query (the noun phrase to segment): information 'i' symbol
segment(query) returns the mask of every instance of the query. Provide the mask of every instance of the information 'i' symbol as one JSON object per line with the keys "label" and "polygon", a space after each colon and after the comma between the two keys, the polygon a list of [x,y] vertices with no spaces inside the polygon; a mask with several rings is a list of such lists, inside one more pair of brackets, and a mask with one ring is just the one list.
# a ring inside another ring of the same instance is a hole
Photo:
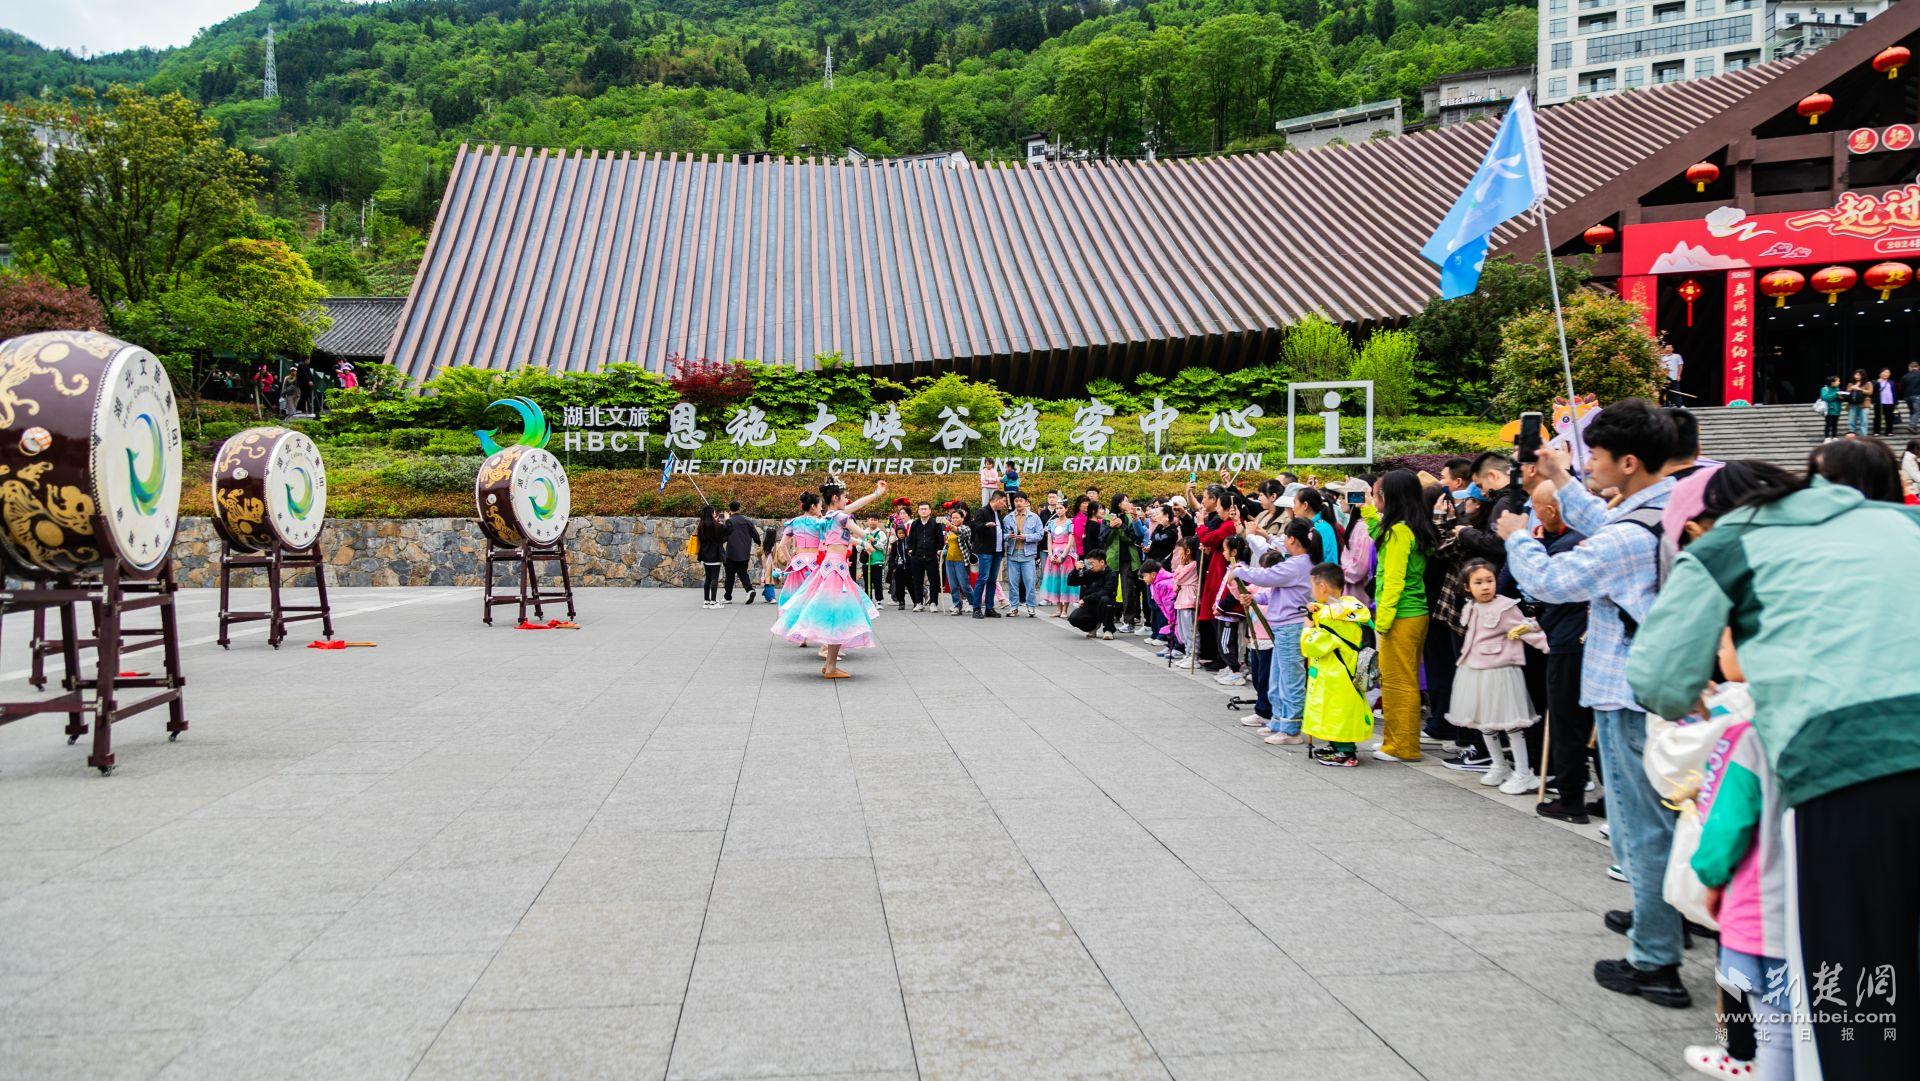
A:
{"label": "information 'i' symbol", "polygon": [[1322,397],[1323,410],[1317,414],[1323,419],[1325,426],[1324,442],[1321,455],[1327,457],[1339,456],[1342,452],[1339,430],[1339,407],[1342,402],[1342,396],[1338,391],[1328,390]]}

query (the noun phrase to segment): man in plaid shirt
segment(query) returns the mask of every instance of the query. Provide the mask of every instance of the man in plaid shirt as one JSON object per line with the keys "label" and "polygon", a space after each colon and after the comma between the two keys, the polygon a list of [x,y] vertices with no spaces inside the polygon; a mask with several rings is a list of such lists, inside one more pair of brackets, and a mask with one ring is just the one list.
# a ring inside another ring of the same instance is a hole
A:
{"label": "man in plaid shirt", "polygon": [[1622,499],[1611,509],[1570,475],[1566,454],[1543,447],[1538,460],[1539,476],[1555,484],[1566,524],[1588,536],[1580,546],[1554,557],[1528,532],[1526,516],[1505,512],[1496,526],[1506,545],[1509,570],[1525,594],[1545,603],[1590,602],[1590,621],[1584,649],[1580,701],[1594,710],[1608,788],[1607,801],[1615,859],[1626,870],[1635,895],[1632,913],[1608,912],[1607,926],[1630,936],[1629,958],[1596,962],[1594,976],[1603,987],[1677,1009],[1689,1005],[1690,997],[1678,974],[1683,948],[1683,919],[1661,896],[1675,817],[1664,808],[1643,771],[1645,718],[1626,681],[1626,667],[1633,631],[1650,610],[1658,589],[1660,513],[1675,482],[1663,474],[1679,440],[1673,422],[1662,410],[1641,399],[1627,399],[1600,410],[1582,438],[1591,450],[1591,476],[1598,488],[1618,490]]}

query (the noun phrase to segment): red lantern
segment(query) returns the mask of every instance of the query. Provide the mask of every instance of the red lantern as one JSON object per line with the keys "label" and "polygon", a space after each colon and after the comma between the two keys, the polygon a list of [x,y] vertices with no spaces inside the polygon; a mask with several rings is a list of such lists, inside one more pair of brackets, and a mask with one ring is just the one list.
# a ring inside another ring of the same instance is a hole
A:
{"label": "red lantern", "polygon": [[1823,92],[1816,92],[1801,99],[1797,106],[1798,114],[1809,119],[1810,126],[1817,125],[1820,117],[1833,108],[1834,100],[1830,95]]}
{"label": "red lantern", "polygon": [[1684,300],[1687,306],[1686,325],[1690,327],[1693,325],[1693,304],[1704,292],[1703,287],[1694,279],[1688,278],[1681,283],[1677,290],[1678,295]]}
{"label": "red lantern", "polygon": [[1872,66],[1877,71],[1885,72],[1889,79],[1897,78],[1900,70],[1911,58],[1911,51],[1903,46],[1896,45],[1883,50],[1872,59]]}
{"label": "red lantern", "polygon": [[1907,264],[1895,261],[1876,264],[1865,271],[1863,279],[1868,287],[1879,291],[1881,301],[1887,300],[1893,290],[1903,287],[1912,281],[1913,271]]}
{"label": "red lantern", "polygon": [[1685,176],[1688,181],[1696,183],[1696,192],[1704,192],[1706,185],[1718,179],[1720,175],[1720,168],[1712,162],[1702,161],[1691,166],[1685,171]]}
{"label": "red lantern", "polygon": [[1838,295],[1851,289],[1858,282],[1859,274],[1849,267],[1835,265],[1827,267],[1815,273],[1810,280],[1814,290],[1827,295],[1827,301],[1830,305],[1837,303]]}
{"label": "red lantern", "polygon": [[1785,306],[1787,298],[1800,292],[1806,285],[1805,276],[1793,270],[1779,269],[1764,275],[1759,282],[1759,289],[1765,295],[1775,299],[1777,308]]}
{"label": "red lantern", "polygon": [[1612,242],[1616,236],[1615,228],[1604,224],[1590,227],[1582,233],[1582,239],[1593,247],[1595,254],[1600,254],[1606,245]]}

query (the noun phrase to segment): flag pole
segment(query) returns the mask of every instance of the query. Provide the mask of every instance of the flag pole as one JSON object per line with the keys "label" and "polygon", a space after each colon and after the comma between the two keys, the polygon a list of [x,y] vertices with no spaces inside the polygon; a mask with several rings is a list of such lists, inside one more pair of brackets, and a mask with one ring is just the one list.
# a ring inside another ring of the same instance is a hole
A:
{"label": "flag pole", "polygon": [[[1558,290],[1556,262],[1548,229],[1544,198],[1534,206],[1541,235],[1550,288],[1559,348],[1567,390],[1569,410],[1569,423],[1575,470],[1579,470],[1582,453],[1578,405],[1575,392],[1563,314]],[[1541,166],[1544,172],[1544,154]]]}

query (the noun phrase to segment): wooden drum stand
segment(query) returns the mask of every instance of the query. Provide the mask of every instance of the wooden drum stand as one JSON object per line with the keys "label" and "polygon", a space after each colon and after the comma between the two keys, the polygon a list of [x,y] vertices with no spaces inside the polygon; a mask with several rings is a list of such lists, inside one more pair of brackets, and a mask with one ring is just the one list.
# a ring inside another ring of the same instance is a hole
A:
{"label": "wooden drum stand", "polygon": [[[265,552],[236,551],[223,535],[220,539],[220,605],[218,645],[230,649],[229,627],[234,624],[264,620],[269,621],[268,643],[277,650],[285,638],[289,624],[318,619],[323,623],[323,637],[331,639],[333,634],[325,571],[326,567],[318,538],[305,550],[290,549],[276,537],[270,541]],[[232,611],[230,600],[231,572],[237,568],[262,568],[266,573],[269,607],[264,611]],[[314,576],[318,602],[314,605],[288,605],[282,601],[283,572],[295,572],[310,568]]]}
{"label": "wooden drum stand", "polygon": [[[108,556],[98,579],[66,574],[17,589],[0,589],[0,613],[33,612],[32,683],[38,689],[46,684],[45,658],[57,655],[61,660],[63,694],[36,701],[0,703],[0,725],[39,714],[66,714],[69,745],[88,733],[91,713],[92,750],[87,762],[105,775],[113,771],[112,727],[120,721],[163,705],[169,709],[166,727],[171,741],[187,730],[175,595],[177,587],[170,555],[144,575]],[[128,655],[157,648],[161,651],[161,673],[124,672],[122,666]],[[124,619],[132,613],[149,609],[158,611],[158,624],[144,627],[127,626]],[[88,604],[93,619],[93,637],[81,637],[77,607]],[[44,638],[48,613],[57,614],[60,630],[57,641]],[[93,521],[94,536],[107,536],[108,523],[97,514]],[[83,649],[95,650],[92,671],[82,666],[80,654]],[[140,698],[121,698],[122,690],[153,690],[157,692]]]}
{"label": "wooden drum stand", "polygon": [[[518,605],[518,622],[525,623],[530,605],[536,618],[544,617],[543,602],[565,602],[568,620],[576,616],[564,537],[548,545],[537,545],[524,540],[518,546],[504,547],[489,541],[485,558],[485,586],[483,598],[483,624],[492,625],[492,609],[497,605]],[[494,566],[501,563],[517,565],[517,589],[514,595],[496,595]],[[558,563],[561,587],[557,590],[543,590],[540,583],[538,563]]]}

